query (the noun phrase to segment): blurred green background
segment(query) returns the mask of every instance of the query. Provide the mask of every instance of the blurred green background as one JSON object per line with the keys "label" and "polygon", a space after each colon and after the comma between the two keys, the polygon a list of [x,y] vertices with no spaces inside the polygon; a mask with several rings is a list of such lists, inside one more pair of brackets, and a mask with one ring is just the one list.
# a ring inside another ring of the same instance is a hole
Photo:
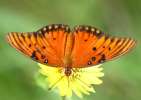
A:
{"label": "blurred green background", "polygon": [[[141,39],[141,0],[0,0],[0,100],[61,100],[61,98],[56,91],[46,91],[37,85],[34,77],[38,70],[37,63],[19,53],[14,49],[9,46],[5,40],[5,35],[9,32],[14,32],[12,31],[20,32],[35,31],[43,26],[54,23],[58,23],[67,24],[72,27],[76,25],[82,24],[91,25],[99,28],[105,32],[118,36],[125,36],[135,38],[137,41],[137,47],[128,54],[124,56],[119,59],[103,64],[105,75],[103,79],[103,84],[99,86],[95,86],[97,93],[89,96],[84,96],[83,100],[139,100],[141,97],[141,49],[140,45]],[[74,95],[71,99],[74,100],[79,100],[79,98]]]}

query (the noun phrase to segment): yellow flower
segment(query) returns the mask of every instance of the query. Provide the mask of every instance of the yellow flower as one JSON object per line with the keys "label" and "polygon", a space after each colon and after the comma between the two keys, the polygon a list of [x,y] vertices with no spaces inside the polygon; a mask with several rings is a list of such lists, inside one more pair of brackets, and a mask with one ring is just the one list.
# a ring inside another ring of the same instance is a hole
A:
{"label": "yellow flower", "polygon": [[92,92],[96,92],[95,91],[92,85],[95,84],[93,85],[98,85],[102,83],[102,82],[103,81],[98,78],[104,76],[104,73],[102,72],[100,72],[104,69],[100,67],[100,65],[95,66],[91,67],[83,68],[74,68],[73,67],[72,72],[70,76],[66,76],[64,73],[64,68],[58,67],[59,68],[47,66],[42,64],[39,64],[40,68],[39,72],[46,77],[49,83],[50,89],[52,89],[57,87],[59,90],[60,95],[63,96],[72,96],[72,92],[74,92],[77,96],[82,97],[82,94],[86,94],[89,95],[91,91]]}

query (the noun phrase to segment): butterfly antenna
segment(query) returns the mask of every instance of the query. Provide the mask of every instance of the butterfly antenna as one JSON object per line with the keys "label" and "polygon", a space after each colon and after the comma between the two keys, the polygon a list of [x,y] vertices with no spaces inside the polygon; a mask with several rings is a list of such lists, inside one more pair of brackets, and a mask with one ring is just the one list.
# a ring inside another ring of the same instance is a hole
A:
{"label": "butterfly antenna", "polygon": [[48,88],[49,91],[53,89],[51,88],[55,88],[53,87],[63,79],[65,75],[60,78],[53,84]]}
{"label": "butterfly antenna", "polygon": [[85,82],[80,79],[81,78],[75,77],[86,86],[90,88],[93,86],[89,85]]}
{"label": "butterfly antenna", "polygon": [[68,81],[68,89],[70,85],[69,79],[69,76],[67,77]]}
{"label": "butterfly antenna", "polygon": [[[87,84],[87,83],[80,79],[81,78],[75,77],[76,78],[86,86],[91,88],[92,86]],[[76,71],[72,69],[73,72],[77,72]]]}

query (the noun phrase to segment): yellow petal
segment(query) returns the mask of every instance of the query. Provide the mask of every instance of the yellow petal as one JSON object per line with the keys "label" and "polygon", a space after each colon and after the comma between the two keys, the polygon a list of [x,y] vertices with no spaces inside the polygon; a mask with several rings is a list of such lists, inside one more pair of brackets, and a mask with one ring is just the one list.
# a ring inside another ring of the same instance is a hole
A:
{"label": "yellow petal", "polygon": [[39,64],[40,68],[39,72],[43,75],[47,77],[46,79],[48,80],[50,88],[55,88],[56,86],[59,90],[60,95],[63,96],[72,96],[72,92],[73,92],[78,96],[82,98],[83,97],[82,93],[83,94],[89,95],[91,91],[92,92],[94,93],[95,91],[92,85],[94,85],[92,84],[98,85],[102,83],[102,80],[99,79],[99,77],[103,77],[104,75],[103,71],[102,73],[103,68],[99,67],[101,66],[99,65],[92,67],[84,68],[80,69],[82,68],[77,69],[79,68],[73,68],[72,73],[70,76],[66,76],[64,73],[64,69],[59,67],[52,67],[41,64]]}

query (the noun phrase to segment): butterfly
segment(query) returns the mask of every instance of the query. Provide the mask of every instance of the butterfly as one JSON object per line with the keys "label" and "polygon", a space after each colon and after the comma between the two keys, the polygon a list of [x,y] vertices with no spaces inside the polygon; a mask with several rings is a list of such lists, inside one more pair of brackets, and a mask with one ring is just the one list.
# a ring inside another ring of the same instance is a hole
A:
{"label": "butterfly", "polygon": [[126,53],[130,50],[135,46],[136,42],[134,39],[128,38],[116,37],[110,36],[106,34],[100,30],[94,27],[86,25],[80,25],[75,27],[71,30],[68,25],[58,24],[52,24],[42,28],[35,32],[14,32],[8,33],[7,37],[6,35],[7,40],[10,45],[34,60],[40,63],[54,67],[60,67],[64,68],[64,72],[66,76],[69,76],[72,72],[72,68],[83,68],[92,66],[103,63],[118,57]]}

